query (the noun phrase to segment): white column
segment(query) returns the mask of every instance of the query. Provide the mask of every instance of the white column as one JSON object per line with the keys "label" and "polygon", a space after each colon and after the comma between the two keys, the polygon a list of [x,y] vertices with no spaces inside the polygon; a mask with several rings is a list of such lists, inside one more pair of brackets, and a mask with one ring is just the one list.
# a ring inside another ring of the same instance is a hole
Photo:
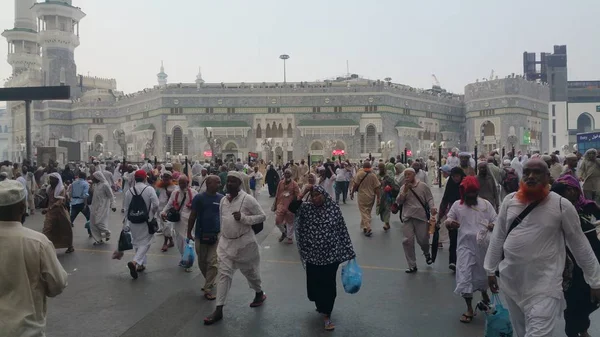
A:
{"label": "white column", "polygon": [[55,18],[55,30],[59,30],[59,24],[58,15],[56,15]]}
{"label": "white column", "polygon": [[79,22],[77,22],[76,26],[77,24],[77,35],[79,38]]}

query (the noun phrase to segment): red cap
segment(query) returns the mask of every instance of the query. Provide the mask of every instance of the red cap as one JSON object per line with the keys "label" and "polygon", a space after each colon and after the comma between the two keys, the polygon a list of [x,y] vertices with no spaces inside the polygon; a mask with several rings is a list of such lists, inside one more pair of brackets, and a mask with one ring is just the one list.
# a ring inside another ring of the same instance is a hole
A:
{"label": "red cap", "polygon": [[140,178],[145,179],[147,178],[147,173],[143,170],[138,170],[134,173],[134,177],[136,178]]}

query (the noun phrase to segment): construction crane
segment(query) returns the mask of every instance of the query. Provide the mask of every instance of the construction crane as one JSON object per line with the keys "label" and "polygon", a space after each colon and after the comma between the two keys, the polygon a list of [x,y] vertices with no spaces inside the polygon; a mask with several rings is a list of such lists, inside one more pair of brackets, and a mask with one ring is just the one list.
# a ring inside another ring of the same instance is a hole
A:
{"label": "construction crane", "polygon": [[437,78],[435,74],[432,74],[433,84],[434,86],[441,87],[440,83]]}

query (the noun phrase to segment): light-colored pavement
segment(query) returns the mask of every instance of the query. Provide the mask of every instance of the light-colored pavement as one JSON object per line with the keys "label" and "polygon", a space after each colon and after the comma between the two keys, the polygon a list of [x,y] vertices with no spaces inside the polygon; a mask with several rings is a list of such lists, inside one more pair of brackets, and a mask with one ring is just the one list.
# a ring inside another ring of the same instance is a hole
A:
{"label": "light-colored pavement", "polygon": [[[235,276],[229,300],[225,308],[225,320],[207,328],[201,320],[214,309],[214,302],[205,301],[200,290],[204,280],[196,267],[192,273],[186,273],[177,266],[179,260],[175,248],[164,254],[160,250],[163,238],[157,234],[148,258],[148,269],[138,280],[132,281],[125,264],[131,254],[127,253],[122,261],[110,260],[121,226],[122,214],[118,212],[111,216],[113,238],[108,245],[94,247],[84,228],[84,219],[81,215],[75,222],[75,253],[66,256],[62,250],[58,251],[59,259],[69,274],[69,285],[62,295],[49,300],[47,332],[48,336],[74,337],[149,336],[261,336],[326,336],[319,316],[315,313],[314,306],[306,297],[304,270],[299,262],[296,246],[278,243],[273,214],[269,211],[272,201],[265,192],[258,199],[269,216],[259,237],[262,257],[261,270],[264,288],[269,298],[263,307],[254,310],[247,306],[254,295],[239,272]],[[360,218],[355,201],[341,206],[363,273],[363,285],[359,293],[354,295],[344,294],[340,281],[333,317],[337,327],[334,333],[339,336],[377,336],[470,337],[483,336],[485,318],[480,313],[471,324],[461,324],[458,319],[464,310],[463,300],[454,293],[454,276],[448,269],[448,252],[442,249],[435,264],[427,267],[422,256],[418,254],[419,273],[410,275],[403,273],[406,266],[402,245],[401,223],[395,215],[391,229],[387,234],[382,230],[381,221],[374,216],[374,235],[370,238],[363,237],[359,228]],[[38,214],[27,219],[26,226],[41,231],[43,218]],[[436,186],[433,190],[437,205],[442,193]],[[562,336],[562,321],[555,336]],[[590,334],[599,334],[600,330],[594,328]]]}

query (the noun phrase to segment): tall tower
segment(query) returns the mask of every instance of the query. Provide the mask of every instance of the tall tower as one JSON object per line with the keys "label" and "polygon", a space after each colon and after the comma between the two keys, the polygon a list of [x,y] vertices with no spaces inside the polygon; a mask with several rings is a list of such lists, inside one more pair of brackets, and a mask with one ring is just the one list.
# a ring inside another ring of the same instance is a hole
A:
{"label": "tall tower", "polygon": [[162,60],[161,63],[160,71],[157,75],[158,84],[160,87],[164,87],[167,85],[167,81],[168,75],[165,73],[164,64]]}
{"label": "tall tower", "polygon": [[42,68],[44,75],[44,84],[50,86],[66,85],[73,86],[77,86],[77,71],[74,56],[74,49],[80,45],[79,34],[79,21],[86,16],[80,8],[72,6],[72,0],[46,0],[45,2],[35,3],[32,8],[34,15],[38,18],[39,36],[39,42],[42,48]]}
{"label": "tall tower", "polygon": [[197,84],[197,88],[199,91],[201,87],[205,82],[202,77],[201,70],[200,66],[199,69],[199,71],[196,77],[196,79],[195,83]]}
{"label": "tall tower", "polygon": [[26,70],[39,70],[41,66],[40,48],[38,42],[38,33],[34,15],[31,9],[36,0],[15,0],[15,20],[13,29],[6,30],[1,34],[8,40],[8,63],[13,67],[13,75],[17,75]]}

